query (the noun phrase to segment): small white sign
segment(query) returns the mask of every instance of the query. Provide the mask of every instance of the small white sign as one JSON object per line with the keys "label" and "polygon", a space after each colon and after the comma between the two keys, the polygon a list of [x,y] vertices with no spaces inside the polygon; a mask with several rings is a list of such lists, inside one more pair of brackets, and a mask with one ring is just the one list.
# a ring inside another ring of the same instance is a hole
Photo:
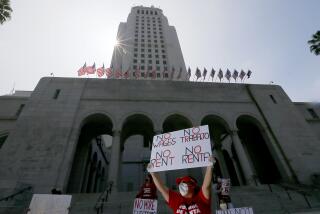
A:
{"label": "small white sign", "polygon": [[136,198],[134,202],[133,210],[133,214],[157,214],[157,200],[149,199],[142,199]]}
{"label": "small white sign", "polygon": [[34,194],[31,201],[27,214],[37,214],[41,213],[52,214],[68,214],[72,196],[70,195],[63,195],[43,194]]}
{"label": "small white sign", "polygon": [[216,210],[216,214],[254,214],[253,209],[250,207],[244,207],[240,208],[235,208],[224,210]]}
{"label": "small white sign", "polygon": [[166,133],[154,136],[152,146],[152,150],[150,160],[152,167],[148,170],[151,172],[163,171],[180,169],[200,167],[208,166],[212,165],[210,158],[212,154],[210,136],[209,130],[207,125],[185,129],[173,132]]}
{"label": "small white sign", "polygon": [[221,195],[229,195],[230,189],[231,184],[230,179],[222,179],[221,184]]}

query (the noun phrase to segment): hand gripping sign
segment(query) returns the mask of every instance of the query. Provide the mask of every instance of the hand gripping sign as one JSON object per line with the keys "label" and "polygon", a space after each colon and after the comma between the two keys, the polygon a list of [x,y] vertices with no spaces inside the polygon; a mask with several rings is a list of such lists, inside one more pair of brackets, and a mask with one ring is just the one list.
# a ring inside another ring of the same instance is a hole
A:
{"label": "hand gripping sign", "polygon": [[171,170],[190,168],[209,166],[212,165],[210,158],[212,155],[211,144],[209,130],[207,125],[185,129],[173,132],[166,133],[154,136],[152,146],[152,150],[150,160],[151,167],[149,169],[150,172],[164,171]]}

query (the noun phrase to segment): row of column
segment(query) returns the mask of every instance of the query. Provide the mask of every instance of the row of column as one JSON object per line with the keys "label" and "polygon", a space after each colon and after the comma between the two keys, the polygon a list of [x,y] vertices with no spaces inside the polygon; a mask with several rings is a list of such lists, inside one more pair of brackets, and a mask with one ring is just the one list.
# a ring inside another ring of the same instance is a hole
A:
{"label": "row of column", "polygon": [[[237,130],[233,130],[231,133],[231,138],[236,152],[238,157],[241,168],[242,169],[245,180],[245,182],[242,181],[239,170],[236,163],[235,162],[234,158],[232,157],[233,162],[236,169],[239,180],[239,181],[241,185],[245,183],[248,185],[253,185],[255,182],[254,177],[255,179],[255,175],[245,151],[241,142],[238,135]],[[113,131],[113,136],[111,152],[111,158],[109,168],[108,176],[108,181],[113,181],[113,185],[117,190],[119,180],[118,175],[119,177],[119,170],[121,162],[121,152],[120,131]],[[161,173],[161,177],[165,178],[165,173]],[[162,133],[161,131],[157,131],[156,134],[158,134]]]}

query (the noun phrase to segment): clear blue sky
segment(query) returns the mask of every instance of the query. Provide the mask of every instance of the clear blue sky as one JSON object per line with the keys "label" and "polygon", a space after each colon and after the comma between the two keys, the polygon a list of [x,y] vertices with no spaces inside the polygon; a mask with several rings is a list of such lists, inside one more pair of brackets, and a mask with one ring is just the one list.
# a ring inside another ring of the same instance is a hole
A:
{"label": "clear blue sky", "polygon": [[320,101],[320,57],[310,53],[307,43],[313,33],[320,29],[320,0],[238,0],[142,0],[138,1],[122,0],[113,1],[109,0],[39,0],[17,1],[11,0],[13,11],[11,20],[0,27],[0,95],[9,93],[15,83],[15,90],[33,90],[40,78],[52,74],[61,77],[77,77],[76,71],[85,62],[109,65],[119,23],[126,20],[132,6],[139,5],[160,7],[168,18],[170,24],[176,27],[186,65],[194,70],[197,66],[218,69],[249,69],[253,70],[252,79],[246,81],[250,83],[269,84],[271,80],[276,84],[281,85],[293,101]]}

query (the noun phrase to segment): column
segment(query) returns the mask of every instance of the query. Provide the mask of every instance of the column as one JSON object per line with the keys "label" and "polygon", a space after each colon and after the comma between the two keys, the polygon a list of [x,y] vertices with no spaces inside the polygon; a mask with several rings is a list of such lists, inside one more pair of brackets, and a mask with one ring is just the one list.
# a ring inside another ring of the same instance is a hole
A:
{"label": "column", "polygon": [[244,183],[242,179],[241,173],[239,169],[238,165],[234,157],[231,157],[233,164],[234,167],[239,181],[240,186],[244,185]]}
{"label": "column", "polygon": [[215,148],[215,151],[220,164],[220,167],[223,178],[230,178],[227,166],[226,165],[224,157],[221,151],[221,146],[217,148]]}
{"label": "column", "polygon": [[255,183],[254,179],[255,177],[254,173],[251,167],[251,165],[243,147],[241,140],[240,140],[238,135],[237,130],[232,130],[232,134],[231,135],[234,146],[235,149],[240,163],[241,167],[243,171],[247,186],[248,185],[254,185]]}
{"label": "column", "polygon": [[108,181],[111,182],[112,180],[113,184],[113,191],[116,190],[117,192],[118,188],[118,183],[119,179],[118,178],[119,174],[120,160],[121,152],[120,131],[113,131],[112,145],[111,152],[111,156],[108,174]]}

